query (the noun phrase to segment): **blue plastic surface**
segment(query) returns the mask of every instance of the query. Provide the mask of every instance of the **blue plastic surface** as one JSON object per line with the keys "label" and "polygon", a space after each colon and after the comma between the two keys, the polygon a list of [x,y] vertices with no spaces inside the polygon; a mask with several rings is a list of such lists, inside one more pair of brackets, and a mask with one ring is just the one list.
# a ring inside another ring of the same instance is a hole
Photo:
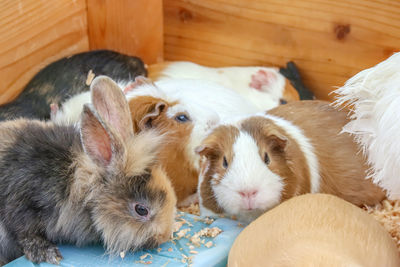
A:
{"label": "blue plastic surface", "polygon": [[[193,225],[184,224],[179,230],[191,228],[186,234],[192,235],[206,227],[219,227],[222,231],[216,238],[201,237],[206,244],[209,240],[213,242],[213,246],[208,248],[203,245],[194,249],[198,254],[191,253],[187,243],[190,241],[185,237],[178,240],[177,239],[165,243],[160,246],[161,250],[158,249],[138,251],[134,253],[127,253],[124,258],[117,256],[108,256],[101,245],[82,247],[78,247],[67,245],[60,245],[59,248],[64,258],[59,265],[65,267],[119,266],[123,267],[128,266],[165,266],[169,267],[188,266],[188,259],[185,264],[181,261],[186,257],[192,257],[191,266],[195,267],[226,266],[229,251],[235,239],[243,228],[237,221],[224,218],[217,218],[213,223],[209,224],[204,222],[204,218],[180,212],[180,216]],[[56,266],[48,263],[35,264],[29,261],[23,256],[4,266],[11,267],[31,266],[34,267],[47,267]],[[142,259],[139,258],[147,253],[151,254]]]}

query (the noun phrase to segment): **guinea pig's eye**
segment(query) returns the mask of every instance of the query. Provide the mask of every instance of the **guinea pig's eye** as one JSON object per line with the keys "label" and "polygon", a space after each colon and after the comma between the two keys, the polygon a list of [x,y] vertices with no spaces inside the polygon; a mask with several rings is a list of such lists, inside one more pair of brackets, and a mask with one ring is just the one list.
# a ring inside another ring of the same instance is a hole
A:
{"label": "guinea pig's eye", "polygon": [[270,159],[267,153],[265,153],[264,156],[264,162],[268,165],[270,163]]}
{"label": "guinea pig's eye", "polygon": [[285,99],[281,98],[280,101],[280,105],[288,104],[287,103],[287,101]]}
{"label": "guinea pig's eye", "polygon": [[189,117],[185,114],[180,114],[176,116],[175,119],[177,121],[181,123],[184,123],[190,121]]}
{"label": "guinea pig's eye", "polygon": [[141,204],[136,204],[134,208],[136,213],[140,216],[144,217],[148,215],[149,213],[149,212],[148,208]]}
{"label": "guinea pig's eye", "polygon": [[226,169],[228,167],[228,163],[226,158],[224,155],[223,160],[223,167]]}

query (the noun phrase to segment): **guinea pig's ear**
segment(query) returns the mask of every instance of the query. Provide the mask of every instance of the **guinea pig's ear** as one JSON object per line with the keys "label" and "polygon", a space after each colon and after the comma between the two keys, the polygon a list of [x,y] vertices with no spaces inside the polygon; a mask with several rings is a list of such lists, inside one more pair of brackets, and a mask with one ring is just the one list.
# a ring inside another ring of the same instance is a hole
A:
{"label": "guinea pig's ear", "polygon": [[143,76],[137,76],[136,78],[135,76],[135,81],[127,85],[123,91],[125,95],[126,94],[130,92],[140,86],[146,84],[154,85],[154,83],[149,79]]}
{"label": "guinea pig's ear", "polygon": [[150,96],[138,96],[129,100],[129,104],[131,111],[131,118],[135,132],[139,132],[146,129],[153,127],[154,120],[158,117],[162,115],[168,107],[168,103],[159,98],[154,97]]}
{"label": "guinea pig's ear", "polygon": [[111,139],[114,137],[109,132],[99,116],[88,104],[85,104],[83,108],[80,131],[82,143],[85,153],[96,163],[100,166],[105,167],[109,165],[111,161],[113,153],[113,144],[116,141]]}
{"label": "guinea pig's ear", "polygon": [[273,151],[280,152],[284,152],[286,149],[288,142],[288,138],[281,134],[277,132],[276,132],[269,134],[267,137],[267,143],[271,148]]}
{"label": "guinea pig's ear", "polygon": [[198,155],[207,157],[211,154],[213,153],[213,149],[212,147],[205,144],[200,145],[195,148],[195,153],[199,154]]}
{"label": "guinea pig's ear", "polygon": [[138,125],[139,129],[142,130],[148,129],[153,127],[153,123],[155,118],[159,117],[166,108],[166,106],[167,106],[165,102],[159,101],[161,102],[157,102],[151,110],[153,110],[152,111],[146,114],[140,121]]}
{"label": "guinea pig's ear", "polygon": [[133,130],[132,123],[129,106],[125,97],[120,87],[111,79],[105,76],[97,76],[91,84],[92,103],[100,117],[105,122],[117,133],[121,136],[123,141],[126,141],[129,137],[133,135]]}

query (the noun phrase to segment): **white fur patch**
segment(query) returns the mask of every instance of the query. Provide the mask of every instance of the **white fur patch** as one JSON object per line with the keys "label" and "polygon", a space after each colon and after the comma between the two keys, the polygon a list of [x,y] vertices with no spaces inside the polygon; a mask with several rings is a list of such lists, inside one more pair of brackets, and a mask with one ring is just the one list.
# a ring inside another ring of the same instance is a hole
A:
{"label": "white fur patch", "polygon": [[[267,110],[275,107],[279,105],[279,99],[282,98],[285,86],[285,78],[279,72],[277,68],[257,67],[233,67],[215,68],[202,66],[191,62],[180,61],[172,63],[163,71],[161,80],[174,79],[188,79],[210,81],[230,89],[241,95],[244,98],[251,102],[260,109]],[[265,84],[262,92],[249,86],[253,78],[260,71],[262,71],[269,74],[274,77],[269,83]]]}
{"label": "white fur patch", "polygon": [[319,193],[320,184],[319,163],[312,144],[310,140],[306,137],[301,129],[293,124],[289,121],[279,117],[267,114],[263,117],[265,117],[274,121],[276,125],[284,129],[288,135],[296,141],[300,149],[304,155],[309,168],[310,181],[311,185],[311,193]]}
{"label": "white fur patch", "polygon": [[[229,164],[227,171],[219,184],[213,187],[216,199],[220,206],[229,214],[239,216],[239,219],[244,220],[253,219],[262,213],[280,203],[282,192],[284,185],[281,177],[270,170],[259,155],[259,149],[256,142],[248,133],[241,132],[233,145],[233,151],[234,155],[233,160]],[[248,211],[244,204],[239,192],[244,191],[253,191],[257,189],[258,193],[254,199],[254,204],[255,210]]]}
{"label": "white fur patch", "polygon": [[[91,92],[89,91],[74,95],[63,103],[61,105],[59,109],[56,113],[54,117],[52,117],[52,121],[59,125],[63,125],[78,124],[81,116],[84,104],[91,103]],[[125,82],[121,81],[117,83],[119,87],[123,90],[130,82],[129,80]]]}
{"label": "white fur patch", "polygon": [[337,106],[345,104],[352,105],[351,121],[343,127],[343,131],[353,135],[367,157],[371,169],[368,178],[372,178],[374,182],[387,190],[388,196],[392,199],[400,199],[400,182],[399,178],[400,168],[400,90],[400,53],[397,53],[386,60],[371,68],[362,71],[347,81],[344,86],[334,92],[339,95],[335,103]]}

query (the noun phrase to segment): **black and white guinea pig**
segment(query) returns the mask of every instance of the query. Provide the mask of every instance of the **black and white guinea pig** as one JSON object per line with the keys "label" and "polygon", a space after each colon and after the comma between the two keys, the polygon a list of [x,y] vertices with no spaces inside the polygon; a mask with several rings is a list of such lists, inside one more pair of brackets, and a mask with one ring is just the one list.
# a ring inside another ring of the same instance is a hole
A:
{"label": "black and white guinea pig", "polygon": [[243,220],[251,220],[285,200],[297,195],[308,193],[327,193],[335,195],[359,206],[364,204],[373,205],[381,201],[385,195],[381,189],[366,178],[368,166],[365,158],[349,134],[341,132],[342,128],[348,121],[346,112],[337,110],[330,106],[328,102],[318,101],[301,101],[287,104],[268,111],[268,113],[243,117],[218,126],[207,136],[196,150],[202,157],[201,169],[198,188],[202,215],[212,215],[216,213],[223,213],[234,215]]}
{"label": "black and white guinea pig", "polygon": [[29,82],[17,98],[11,102],[6,104],[0,105],[0,121],[22,117],[27,118],[46,119],[50,119],[50,104],[60,104],[72,97],[76,95],[89,90],[90,83],[94,76],[105,75],[116,81],[119,85],[123,87],[134,81],[135,77],[140,75],[145,76],[148,74],[144,64],[140,58],[131,56],[108,50],[96,50],[94,51],[84,52],[60,59],[48,65],[36,74]]}

